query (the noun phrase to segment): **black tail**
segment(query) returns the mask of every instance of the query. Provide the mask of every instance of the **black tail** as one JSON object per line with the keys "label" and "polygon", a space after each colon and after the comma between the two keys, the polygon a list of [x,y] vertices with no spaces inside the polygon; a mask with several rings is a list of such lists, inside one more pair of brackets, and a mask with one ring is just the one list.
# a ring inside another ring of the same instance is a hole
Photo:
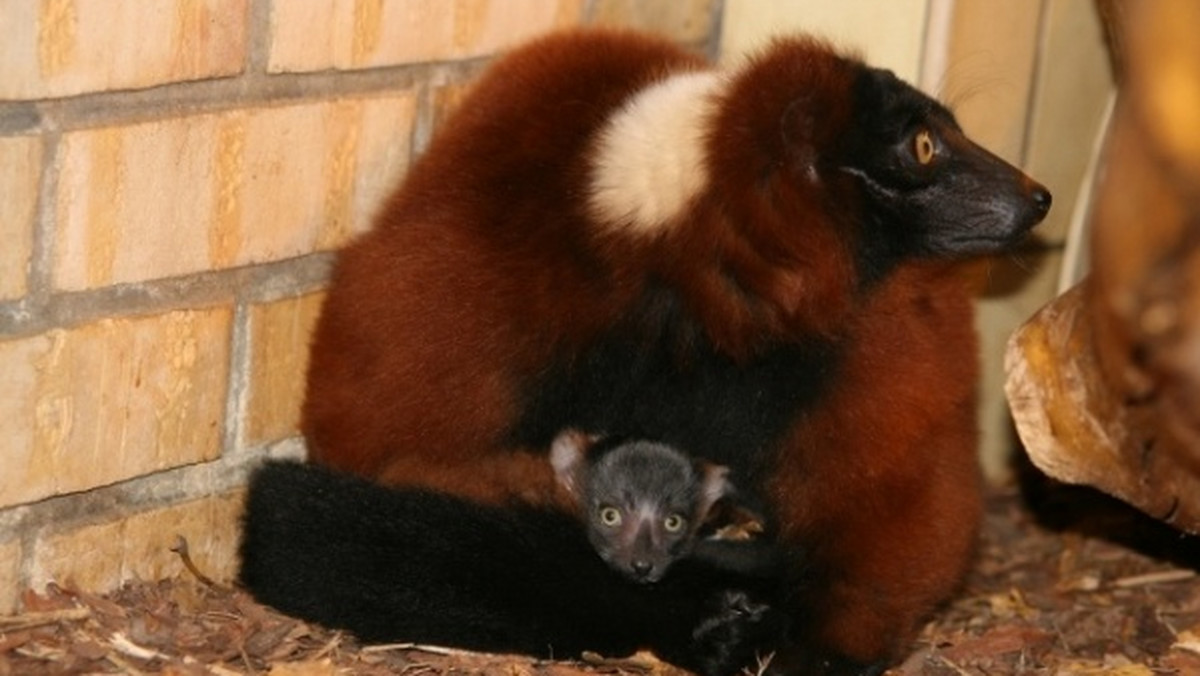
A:
{"label": "black tail", "polygon": [[709,675],[733,673],[752,660],[755,652],[779,636],[778,614],[757,600],[768,594],[763,578],[740,579],[701,563],[680,562],[664,582],[651,586],[634,584],[609,569],[589,545],[581,525],[570,515],[525,507],[495,508],[418,490],[394,490],[313,466],[273,461],[257,471],[250,482],[242,546],[241,583],[259,600],[292,615],[350,631],[366,641],[409,641],[568,659],[586,650],[616,656],[647,647],[668,660]]}

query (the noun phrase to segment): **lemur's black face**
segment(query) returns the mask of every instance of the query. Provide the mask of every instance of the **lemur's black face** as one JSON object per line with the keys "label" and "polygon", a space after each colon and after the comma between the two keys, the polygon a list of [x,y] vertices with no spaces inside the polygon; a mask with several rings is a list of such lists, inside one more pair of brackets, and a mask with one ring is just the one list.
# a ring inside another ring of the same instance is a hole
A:
{"label": "lemur's black face", "polygon": [[1047,214],[1051,201],[1051,193],[1013,166],[966,138],[949,110],[883,69],[864,69],[856,85],[856,119],[839,155],[839,170],[857,178],[868,201],[866,238],[883,238],[893,254],[957,257],[998,252],[1020,239]]}

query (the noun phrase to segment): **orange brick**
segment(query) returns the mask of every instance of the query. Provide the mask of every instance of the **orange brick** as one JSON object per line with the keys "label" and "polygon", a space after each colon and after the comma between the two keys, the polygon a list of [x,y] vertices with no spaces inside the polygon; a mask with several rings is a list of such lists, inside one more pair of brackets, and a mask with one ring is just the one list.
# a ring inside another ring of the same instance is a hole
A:
{"label": "orange brick", "polygon": [[433,2],[426,0],[361,0],[352,3],[333,0],[272,3],[270,70],[275,73],[330,69],[350,69],[473,57],[487,55],[546,31],[579,23],[583,13],[583,0],[448,0]]}
{"label": "orange brick", "polygon": [[42,143],[39,137],[13,137],[0,139],[0,197],[0,237],[0,300],[19,298],[27,292],[28,267],[31,257],[35,214],[42,163]]}
{"label": "orange brick", "polygon": [[251,360],[249,398],[246,429],[247,444],[255,445],[297,435],[301,403],[303,399],[310,338],[318,316],[324,295],[319,293],[252,307],[250,318],[250,342]]}
{"label": "orange brick", "polygon": [[57,160],[60,173],[56,198],[56,256],[53,278],[58,289],[77,290],[283,259],[336,247],[369,224],[371,213],[408,164],[415,107],[415,95],[409,92],[370,99],[354,99],[192,116],[150,123],[71,132],[63,136]]}
{"label": "orange brick", "polygon": [[625,26],[657,32],[683,44],[696,45],[706,42],[713,31],[713,23],[715,4],[714,0],[674,0],[670,2],[647,2],[643,0],[597,0],[592,16],[595,24]]}
{"label": "orange brick", "polygon": [[17,504],[115,482],[162,469],[215,458],[219,455],[228,377],[231,312],[227,307],[197,311],[179,311],[151,317],[108,319],[70,329],[57,329],[40,335],[0,342],[0,372],[6,377],[0,403],[0,419],[13,422],[0,437],[0,458],[4,458],[4,472],[0,476],[0,506]]}
{"label": "orange brick", "polygon": [[0,79],[0,99],[39,99],[72,95],[86,92],[149,87],[165,83],[232,75],[243,70],[247,46],[247,0],[178,0],[174,1],[112,0],[3,0],[0,11],[3,16],[4,39],[0,41],[0,63],[4,63],[4,77]]}
{"label": "orange brick", "polygon": [[98,524],[80,527],[40,538],[34,546],[30,585],[35,589],[41,590],[49,582],[72,583],[82,590],[101,593],[116,589],[123,581],[135,578],[151,580],[187,574],[178,555],[170,550],[179,535],[187,540],[190,557],[200,571],[214,580],[227,581],[233,578],[236,570],[239,521],[244,497],[241,491],[161,508]]}
{"label": "orange brick", "polygon": [[22,587],[20,577],[21,546],[19,541],[14,540],[6,543],[0,543],[0,616],[16,612]]}

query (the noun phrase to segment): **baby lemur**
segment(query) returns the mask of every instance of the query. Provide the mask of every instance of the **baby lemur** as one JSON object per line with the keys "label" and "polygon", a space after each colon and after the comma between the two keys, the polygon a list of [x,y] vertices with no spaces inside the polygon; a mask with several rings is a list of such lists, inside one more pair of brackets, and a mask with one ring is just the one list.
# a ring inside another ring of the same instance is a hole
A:
{"label": "baby lemur", "polygon": [[576,502],[583,517],[589,539],[599,555],[615,570],[638,582],[651,583],[660,580],[677,560],[696,553],[715,565],[742,569],[752,555],[748,547],[735,550],[717,545],[697,553],[697,546],[706,541],[738,542],[751,540],[764,531],[762,516],[741,504],[729,477],[729,468],[694,459],[670,445],[646,440],[620,440],[596,438],[572,429],[559,433],[552,445],[550,459],[560,483]]}

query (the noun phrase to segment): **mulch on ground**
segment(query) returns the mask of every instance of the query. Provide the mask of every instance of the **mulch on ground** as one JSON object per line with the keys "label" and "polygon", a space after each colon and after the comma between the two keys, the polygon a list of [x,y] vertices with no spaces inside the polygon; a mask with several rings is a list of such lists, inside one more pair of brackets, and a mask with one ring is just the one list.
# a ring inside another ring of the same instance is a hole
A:
{"label": "mulch on ground", "polygon": [[[960,596],[925,628],[910,658],[889,673],[895,676],[945,676],[1015,674],[1138,676],[1200,673],[1200,538],[1189,538],[1090,491],[1053,485],[1043,481],[990,495],[979,559]],[[25,593],[25,613],[0,619],[0,675],[87,673],[310,676],[338,674],[483,674],[564,676],[589,673],[677,675],[683,673],[644,655],[612,660],[590,655],[588,662],[544,662],[517,656],[475,654],[431,646],[359,644],[350,636],[283,616],[258,604],[237,589],[204,581],[201,570],[182,578],[130,583],[115,593],[99,596],[57,587]]]}

